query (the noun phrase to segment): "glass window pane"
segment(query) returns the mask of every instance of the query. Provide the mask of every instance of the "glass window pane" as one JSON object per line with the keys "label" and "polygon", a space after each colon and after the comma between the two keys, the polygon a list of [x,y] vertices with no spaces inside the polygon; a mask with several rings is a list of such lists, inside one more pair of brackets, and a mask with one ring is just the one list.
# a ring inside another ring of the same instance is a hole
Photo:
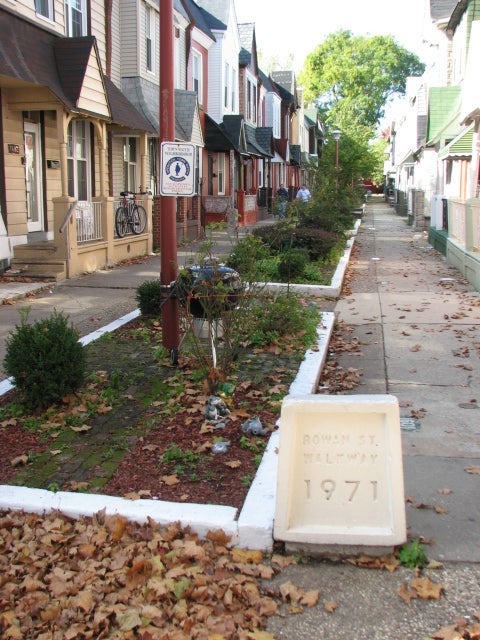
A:
{"label": "glass window pane", "polygon": [[88,200],[87,174],[87,163],[80,159],[77,163],[77,186],[78,192],[77,196],[79,200]]}

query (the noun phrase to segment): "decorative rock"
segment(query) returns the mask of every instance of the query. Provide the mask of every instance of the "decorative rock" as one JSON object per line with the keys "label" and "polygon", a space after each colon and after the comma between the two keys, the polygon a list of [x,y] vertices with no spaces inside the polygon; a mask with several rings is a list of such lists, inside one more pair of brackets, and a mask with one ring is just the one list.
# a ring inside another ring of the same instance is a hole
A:
{"label": "decorative rock", "polygon": [[230,410],[228,408],[226,404],[220,397],[216,396],[210,396],[208,400],[207,406],[205,410],[205,418],[210,421],[215,421],[230,414]]}
{"label": "decorative rock", "polygon": [[217,442],[213,444],[211,451],[215,454],[219,454],[226,453],[230,445],[230,441],[220,441],[222,442]]}
{"label": "decorative rock", "polygon": [[257,415],[253,417],[248,419],[243,423],[242,428],[242,433],[250,433],[256,436],[265,436],[270,431],[266,428],[263,428],[260,420]]}

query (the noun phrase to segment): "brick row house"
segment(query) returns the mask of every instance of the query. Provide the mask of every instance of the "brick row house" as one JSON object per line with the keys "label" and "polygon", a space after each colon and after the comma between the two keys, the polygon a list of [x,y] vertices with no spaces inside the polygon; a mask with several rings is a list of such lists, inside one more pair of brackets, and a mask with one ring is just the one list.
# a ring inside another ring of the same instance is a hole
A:
{"label": "brick row house", "polygon": [[[161,13],[159,0],[0,0],[0,140],[0,270],[13,274],[61,279],[116,263],[128,257],[145,255],[160,246],[160,210],[159,106]],[[258,66],[254,23],[237,24],[234,0],[174,0],[175,141],[194,143],[196,152],[195,196],[176,198],[177,238],[189,240],[201,236],[208,222],[222,220],[230,210],[238,214],[239,224],[251,224],[272,210],[274,193],[282,181],[289,186],[293,196],[297,187],[307,179],[321,145],[321,126],[313,112],[305,112],[293,72],[263,73]],[[113,218],[122,190],[137,192],[148,213],[148,223],[144,233],[117,238]]]}

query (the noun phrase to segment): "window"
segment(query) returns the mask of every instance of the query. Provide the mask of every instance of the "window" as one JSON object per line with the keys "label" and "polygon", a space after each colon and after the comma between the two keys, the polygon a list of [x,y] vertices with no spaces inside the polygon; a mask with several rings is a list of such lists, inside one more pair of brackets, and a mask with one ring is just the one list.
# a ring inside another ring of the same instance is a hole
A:
{"label": "window", "polygon": [[230,71],[230,68],[228,63],[227,62],[225,66],[224,87],[224,107],[228,109],[229,93]]}
{"label": "window", "polygon": [[218,188],[218,194],[220,195],[225,193],[225,153],[219,153],[217,157],[217,166]]}
{"label": "window", "polygon": [[194,50],[193,49],[192,56],[192,88],[197,94],[199,103],[202,104],[203,103],[202,94],[202,57],[200,53]]}
{"label": "window", "polygon": [[42,16],[52,21],[53,21],[54,17],[53,10],[53,0],[35,0],[35,9],[37,14]]}
{"label": "window", "polygon": [[231,108],[232,112],[236,112],[236,98],[237,78],[237,74],[235,69],[232,69],[232,76],[231,97]]}
{"label": "window", "polygon": [[124,189],[134,192],[137,192],[137,139],[133,137],[127,137],[124,141]]}
{"label": "window", "polygon": [[151,7],[145,5],[145,27],[146,65],[146,69],[150,72],[154,72],[154,26],[153,11]]}
{"label": "window", "polygon": [[68,178],[68,193],[70,197],[74,197],[83,201],[88,200],[90,195],[89,172],[90,145],[89,132],[89,124],[83,120],[72,120],[68,126],[67,139],[67,156]]}
{"label": "window", "polygon": [[253,101],[252,106],[252,118],[253,122],[257,122],[257,89],[256,85],[252,85],[253,90],[252,101]]}
{"label": "window", "polygon": [[252,85],[251,80],[247,80],[247,120],[251,120],[252,116],[251,107]]}
{"label": "window", "polygon": [[85,0],[65,0],[65,15],[66,35],[69,37],[79,37],[87,35],[87,30],[86,26],[87,22],[86,17],[86,11]]}

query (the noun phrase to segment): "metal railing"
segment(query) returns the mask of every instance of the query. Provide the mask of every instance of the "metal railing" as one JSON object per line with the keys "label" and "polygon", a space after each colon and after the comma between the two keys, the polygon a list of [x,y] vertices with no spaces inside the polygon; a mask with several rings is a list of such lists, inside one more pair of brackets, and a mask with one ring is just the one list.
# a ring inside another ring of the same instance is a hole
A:
{"label": "metal railing", "polygon": [[471,244],[471,250],[476,253],[480,253],[480,204],[469,203],[470,213],[472,217],[472,222],[471,227],[472,231]]}
{"label": "metal railing", "polygon": [[78,201],[75,211],[76,219],[77,241],[79,244],[103,239],[102,222],[102,202]]}
{"label": "metal railing", "polygon": [[466,206],[465,201],[451,198],[448,205],[449,209],[448,214],[449,223],[448,225],[449,237],[459,244],[465,246],[466,240]]}

